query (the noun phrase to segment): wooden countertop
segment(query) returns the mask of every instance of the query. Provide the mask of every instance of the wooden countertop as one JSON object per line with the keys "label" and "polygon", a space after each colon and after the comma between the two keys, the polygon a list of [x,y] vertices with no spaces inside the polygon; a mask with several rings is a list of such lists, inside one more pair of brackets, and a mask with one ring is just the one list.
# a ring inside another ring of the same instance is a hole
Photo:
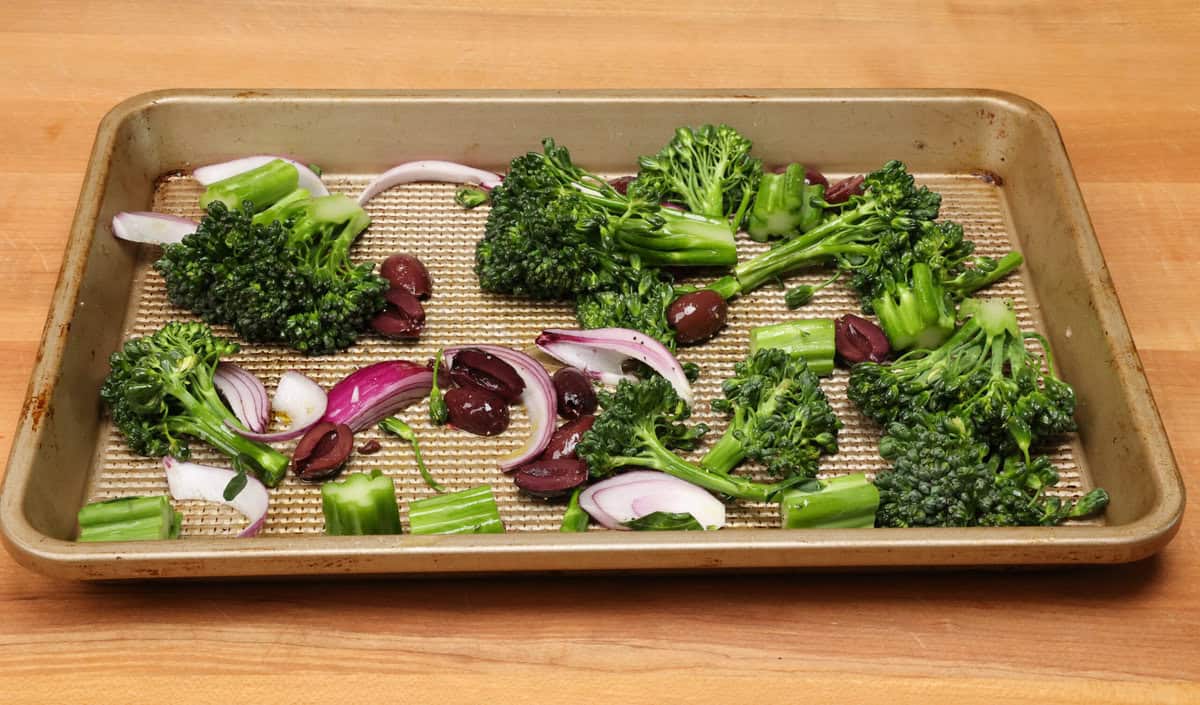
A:
{"label": "wooden countertop", "polygon": [[[542,88],[715,87],[983,87],[1014,91],[1047,106],[1060,125],[1185,480],[1200,479],[1200,337],[1192,289],[1200,278],[1200,50],[1200,6],[1193,2],[978,2],[906,7],[907,3],[702,2],[685,9],[649,9],[658,3],[575,2],[468,3],[453,1],[323,3],[208,1],[181,15],[175,3],[109,2],[7,3],[0,12],[0,359],[0,456],[7,456],[97,122],[117,101],[141,91],[167,87]],[[27,572],[0,553],[0,701],[7,703],[284,702],[472,702],[669,703],[680,702],[1103,703],[1200,702],[1200,515],[1192,505],[1176,539],[1160,556],[1129,566],[1025,573],[562,578],[505,580],[92,585],[59,582]]]}

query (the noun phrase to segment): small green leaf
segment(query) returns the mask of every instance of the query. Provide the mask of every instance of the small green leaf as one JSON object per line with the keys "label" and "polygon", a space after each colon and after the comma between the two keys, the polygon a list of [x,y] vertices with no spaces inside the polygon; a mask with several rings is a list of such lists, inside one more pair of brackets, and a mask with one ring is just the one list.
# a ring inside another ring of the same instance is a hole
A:
{"label": "small green leaf", "polygon": [[689,513],[654,512],[622,524],[627,528],[637,531],[704,531],[704,527]]}
{"label": "small green leaf", "polygon": [[227,501],[233,501],[247,485],[247,469],[249,462],[249,458],[243,454],[240,454],[233,459],[234,468],[237,474],[228,482],[223,492],[223,498]]}

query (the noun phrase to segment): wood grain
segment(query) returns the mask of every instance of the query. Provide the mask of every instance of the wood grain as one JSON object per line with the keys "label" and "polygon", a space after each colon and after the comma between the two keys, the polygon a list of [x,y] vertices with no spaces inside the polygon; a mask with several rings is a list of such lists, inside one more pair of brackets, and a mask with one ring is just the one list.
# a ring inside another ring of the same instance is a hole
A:
{"label": "wood grain", "polygon": [[[987,87],[1018,92],[1048,107],[1060,124],[1172,442],[1189,484],[1200,474],[1200,331],[1192,297],[1200,272],[1199,82],[1200,7],[1194,2],[859,2],[847,3],[697,2],[670,9],[658,3],[574,2],[314,2],[209,0],[182,11],[177,3],[109,2],[4,3],[0,11],[0,357],[0,454],[6,455],[50,298],[95,126],[108,107],[137,92],[166,87],[592,88],[615,87]],[[0,681],[4,703],[226,702],[233,696],[266,704],[371,698],[399,702],[686,702],[1105,703],[1200,702],[1200,519],[1190,508],[1178,538],[1157,558],[1119,568],[1017,573],[572,578],[499,580],[86,585],[42,579],[0,556]]]}

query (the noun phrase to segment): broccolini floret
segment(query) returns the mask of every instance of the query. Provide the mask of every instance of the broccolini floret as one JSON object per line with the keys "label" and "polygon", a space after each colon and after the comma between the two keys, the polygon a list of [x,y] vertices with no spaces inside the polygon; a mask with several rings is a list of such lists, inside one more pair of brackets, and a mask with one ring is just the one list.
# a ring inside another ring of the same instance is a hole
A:
{"label": "broccolini floret", "polygon": [[197,231],[178,244],[166,246],[155,266],[164,278],[171,303],[192,310],[207,322],[229,324],[248,342],[282,342],[306,354],[325,354],[344,349],[354,343],[374,315],[384,309],[388,281],[376,275],[371,264],[354,264],[349,257],[350,246],[371,221],[354,200],[339,195],[311,198],[301,189],[280,199],[255,216],[249,208],[231,210],[220,200],[211,201]]}
{"label": "broccolini floret", "polygon": [[762,176],[761,162],[750,154],[752,143],[736,130],[726,125],[705,125],[698,128],[678,127],[671,141],[657,154],[640,158],[638,175],[631,188],[631,192],[651,202],[670,201],[680,203],[693,213],[729,223],[735,231],[742,222]]}
{"label": "broccolini floret", "polygon": [[[888,365],[866,362],[853,366],[847,394],[866,416],[884,424],[924,412],[948,411],[969,425],[973,435],[1003,453],[1016,448],[1028,461],[1030,444],[1041,438],[1074,430],[1075,395],[1071,386],[1056,376],[1048,345],[1037,333],[1022,333],[1012,310],[1003,300],[966,300],[961,309],[969,318],[946,343],[932,350],[912,350]],[[1044,370],[1041,358],[1025,349],[1027,338],[1040,338],[1047,357]]]}
{"label": "broccolini floret", "polygon": [[803,355],[769,348],[759,350],[735,365],[734,375],[723,383],[724,398],[715,399],[711,405],[717,411],[731,416],[726,433],[701,460],[701,465],[714,472],[727,473],[745,459],[761,463],[772,476],[811,478],[816,476],[821,455],[837,452],[837,436],[842,424],[834,412],[821,388],[817,375],[810,371]]}
{"label": "broccolini floret", "polygon": [[875,481],[881,499],[876,518],[877,525],[891,527],[948,526],[1026,526],[1059,524],[1067,519],[1087,516],[1102,510],[1107,504],[1109,495],[1102,489],[1094,489],[1075,503],[1047,495],[1046,491],[1058,482],[1058,473],[1045,455],[1029,459],[993,452],[986,443],[975,438],[963,418],[950,414],[917,414],[889,425],[880,446],[881,455],[894,464],[890,470],[878,474]]}
{"label": "broccolini floret", "polygon": [[605,180],[573,164],[567,150],[547,138],[542,153],[529,153],[513,160],[503,182],[492,191],[492,206],[483,238],[477,244],[475,269],[483,290],[542,299],[563,299],[614,285],[623,269],[643,264],[653,266],[727,266],[736,263],[737,255],[733,235],[724,222],[699,215],[663,208],[658,202],[620,193]]}
{"label": "broccolini floret", "polygon": [[275,486],[283,479],[290,459],[267,446],[238,435],[231,426],[239,423],[220,397],[213,383],[213,377],[219,360],[238,351],[237,343],[213,335],[208,326],[201,323],[171,322],[150,336],[132,338],[110,357],[110,371],[103,383],[100,396],[109,407],[113,423],[121,432],[130,448],[141,455],[157,457],[168,456],[185,459],[190,455],[188,437],[204,441],[232,459],[242,458],[266,485]]}
{"label": "broccolini floret", "polygon": [[690,410],[665,378],[655,376],[640,382],[621,381],[614,392],[602,392],[600,397],[603,410],[590,430],[583,434],[576,448],[578,456],[586,462],[592,478],[608,477],[625,467],[639,467],[661,471],[715,492],[733,497],[762,501],[770,500],[790,483],[767,484],[757,483],[740,477],[713,472],[683,460],[671,449],[692,450],[707,431],[705,424],[689,426],[684,422],[690,417]]}

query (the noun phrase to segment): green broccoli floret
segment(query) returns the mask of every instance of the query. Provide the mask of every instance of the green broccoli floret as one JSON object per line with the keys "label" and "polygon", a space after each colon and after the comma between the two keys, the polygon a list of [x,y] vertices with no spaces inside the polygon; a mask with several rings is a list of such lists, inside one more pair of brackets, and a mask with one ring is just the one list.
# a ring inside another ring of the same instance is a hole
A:
{"label": "green broccoli floret", "polygon": [[208,322],[230,324],[242,338],[254,342],[283,342],[306,354],[332,353],[352,345],[374,315],[384,309],[388,282],[374,273],[372,264],[354,264],[349,257],[350,246],[371,221],[354,200],[339,195],[311,198],[305,190],[299,190],[285,196],[255,216],[249,207],[230,211],[221,200],[212,201],[196,232],[178,244],[167,246],[155,266],[164,278],[171,303],[191,310]]}
{"label": "green broccoli floret", "polygon": [[963,298],[1005,276],[1018,267],[1024,259],[1018,252],[1011,252],[999,260],[985,257],[972,257],[975,243],[965,238],[961,225],[951,221],[921,222],[919,227],[899,238],[889,236],[880,240],[882,247],[878,255],[851,269],[850,285],[861,295],[863,312],[876,315],[894,350],[903,351],[914,347],[933,348],[945,341],[955,329],[955,308]]}
{"label": "green broccoli floret", "polygon": [[588,329],[616,327],[637,330],[650,336],[662,343],[670,349],[674,349],[676,342],[675,331],[668,323],[667,311],[677,293],[669,275],[650,268],[643,268],[639,270],[628,269],[618,276],[618,282],[607,288],[581,294],[576,299],[576,316],[582,328]]}
{"label": "green broccoli floret", "polygon": [[267,446],[238,435],[227,423],[238,424],[237,420],[221,399],[213,383],[213,375],[221,358],[239,351],[236,343],[213,335],[209,327],[201,323],[171,322],[150,336],[132,338],[110,357],[110,371],[102,385],[100,396],[109,407],[114,425],[120,430],[131,449],[144,456],[171,456],[182,459],[189,458],[188,437],[200,439],[233,459],[241,457],[269,487],[277,485],[284,476],[290,459]]}
{"label": "green broccoli floret", "polygon": [[600,401],[603,411],[589,431],[585,432],[576,448],[579,457],[587,463],[591,477],[605,478],[626,467],[639,467],[658,470],[718,493],[744,499],[766,501],[788,486],[787,482],[769,485],[753,482],[744,478],[709,471],[679,458],[671,449],[692,450],[707,431],[705,424],[689,426],[684,422],[690,417],[690,410],[664,378],[656,376],[641,382],[621,381],[614,392],[601,392]]}
{"label": "green broccoli floret", "polygon": [[492,191],[492,205],[483,237],[477,245],[475,270],[484,290],[543,299],[562,299],[614,285],[620,270],[630,266],[728,266],[736,263],[737,255],[733,234],[724,222],[691,213],[664,208],[657,202],[620,193],[605,180],[574,165],[567,150],[546,139],[543,153],[530,153],[514,159],[503,182]]}
{"label": "green broccoli floret", "polygon": [[1102,489],[1093,490],[1075,503],[1046,495],[1046,490],[1058,483],[1058,474],[1047,457],[1040,456],[1030,460],[993,453],[988,444],[973,437],[967,424],[960,416],[941,414],[919,414],[889,425],[880,445],[881,455],[893,463],[891,470],[879,473],[875,481],[881,499],[876,521],[878,526],[899,527],[939,526],[1013,526],[1056,525],[1070,518],[1084,517],[1102,510],[1107,504],[1109,495]]}
{"label": "green broccoli floret", "polygon": [[[1075,395],[1071,386],[1056,376],[1048,344],[1035,333],[1021,333],[1013,312],[1002,300],[966,300],[961,311],[970,318],[943,345],[931,350],[911,350],[888,366],[869,362],[856,365],[851,372],[847,395],[868,417],[885,424],[924,412],[948,411],[970,425],[973,434],[992,447],[1002,451],[1017,448],[1028,461],[1030,445],[1037,439],[1074,430]],[[1040,358],[1025,349],[1026,338],[1040,338],[1046,355],[1046,371]]]}
{"label": "green broccoli floret", "polygon": [[863,194],[852,196],[816,227],[736,266],[732,274],[708,286],[727,299],[746,293],[801,267],[832,261],[849,270],[863,266],[889,249],[881,247],[879,241],[886,236],[903,239],[923,222],[937,218],[941,200],[940,195],[916,184],[900,161],[891,161],[865,178]]}
{"label": "green broccoli floret", "polygon": [[750,155],[752,143],[737,131],[726,125],[705,125],[698,128],[678,127],[671,141],[656,155],[639,158],[639,172],[630,190],[650,202],[672,201],[685,205],[692,213],[728,222],[735,231],[740,226],[762,175],[761,162]]}
{"label": "green broccoli floret", "polygon": [[783,173],[767,173],[762,175],[748,220],[748,233],[753,240],[764,242],[772,238],[785,238],[811,230],[819,224],[824,214],[824,185],[807,183],[805,166],[799,164],[790,164]]}
{"label": "green broccoli floret", "polygon": [[759,350],[735,365],[734,375],[723,383],[724,398],[713,400],[713,409],[732,416],[724,436],[708,451],[700,463],[703,467],[714,472],[727,473],[745,459],[761,463],[771,475],[784,478],[813,478],[817,473],[822,454],[837,452],[837,435],[842,426],[821,388],[817,375],[810,371],[803,355],[769,348]]}

